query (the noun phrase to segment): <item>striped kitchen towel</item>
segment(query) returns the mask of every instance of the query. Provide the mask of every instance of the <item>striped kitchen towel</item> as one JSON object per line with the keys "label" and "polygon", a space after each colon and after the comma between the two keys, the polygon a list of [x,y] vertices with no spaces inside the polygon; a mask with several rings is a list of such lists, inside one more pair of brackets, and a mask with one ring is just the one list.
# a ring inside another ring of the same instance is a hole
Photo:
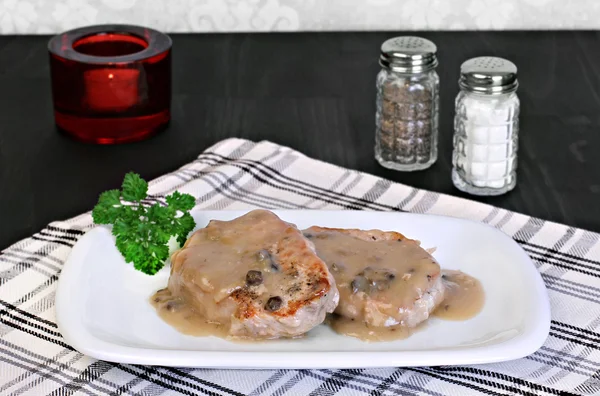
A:
{"label": "striped kitchen towel", "polygon": [[600,235],[586,231],[533,218],[483,204],[412,188],[365,174],[320,162],[288,148],[268,142],[255,143],[238,139],[229,139],[216,144],[191,163],[151,182],[149,192],[155,199],[177,190],[196,196],[199,207],[209,209],[292,208],[403,211],[447,215],[480,221],[498,228],[518,242],[531,256],[547,285],[552,307],[551,333],[543,347],[533,355],[516,361],[475,366],[334,370],[219,370],[135,366],[97,361],[79,353],[63,341],[55,323],[54,302],[57,279],[73,245],[93,225],[89,212],[72,219],[53,223],[31,237],[0,252],[0,395],[175,395],[276,395],[389,394],[418,395],[600,395]]}

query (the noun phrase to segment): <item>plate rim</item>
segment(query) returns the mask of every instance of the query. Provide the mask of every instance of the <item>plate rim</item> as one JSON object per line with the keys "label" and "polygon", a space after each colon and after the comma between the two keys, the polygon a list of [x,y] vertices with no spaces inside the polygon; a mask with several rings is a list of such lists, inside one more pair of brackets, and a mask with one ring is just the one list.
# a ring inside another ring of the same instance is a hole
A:
{"label": "plate rim", "polygon": [[[354,213],[359,215],[378,213],[406,217],[446,218],[453,221],[469,223],[491,230],[517,247],[527,264],[526,270],[530,279],[534,281],[535,295],[538,301],[534,326],[508,340],[496,344],[473,347],[446,348],[442,350],[388,351],[267,351],[263,352],[247,351],[211,351],[176,349],[161,349],[126,346],[108,342],[93,335],[82,321],[66,313],[73,292],[69,285],[83,271],[74,264],[82,248],[99,232],[109,232],[109,227],[97,226],[90,229],[75,244],[64,264],[59,277],[55,299],[55,310],[57,326],[66,343],[78,351],[93,358],[115,363],[178,367],[246,369],[269,369],[276,368],[299,369],[343,368],[412,367],[494,363],[519,359],[533,354],[544,344],[549,335],[551,320],[551,308],[547,289],[540,274],[530,257],[520,245],[504,232],[486,223],[447,215],[356,210],[274,209],[268,209],[283,218],[286,213],[299,213],[307,211],[326,213]],[[313,359],[295,359],[303,364],[283,365],[278,357],[282,354],[291,354],[298,357],[309,357]],[[206,210],[195,207],[191,212],[222,212],[242,214],[254,209],[216,210]],[[359,365],[354,363],[355,359],[347,359],[351,355],[364,357]]]}

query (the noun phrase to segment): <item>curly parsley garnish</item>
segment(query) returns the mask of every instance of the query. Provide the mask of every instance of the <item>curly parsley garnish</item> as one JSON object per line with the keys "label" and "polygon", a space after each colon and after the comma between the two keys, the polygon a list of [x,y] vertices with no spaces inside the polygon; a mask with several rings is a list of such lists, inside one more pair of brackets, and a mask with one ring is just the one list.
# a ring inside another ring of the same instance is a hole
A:
{"label": "curly parsley garnish", "polygon": [[164,265],[169,253],[168,243],[171,237],[175,237],[180,246],[184,244],[190,231],[197,225],[189,212],[195,206],[195,200],[192,195],[175,192],[166,197],[167,206],[156,203],[151,206],[143,206],[142,201],[147,197],[148,183],[135,173],[131,172],[125,175],[121,190],[110,190],[101,194],[97,203],[92,212],[93,219],[96,224],[113,224],[112,232],[116,237],[116,245],[118,249],[128,263],[133,263],[135,269],[152,276],[159,271]]}

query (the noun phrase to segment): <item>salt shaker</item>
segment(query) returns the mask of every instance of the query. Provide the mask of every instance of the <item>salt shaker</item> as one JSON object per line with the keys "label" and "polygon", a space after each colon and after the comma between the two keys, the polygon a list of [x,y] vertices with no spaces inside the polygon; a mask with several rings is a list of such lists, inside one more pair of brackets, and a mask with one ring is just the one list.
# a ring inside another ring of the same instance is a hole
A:
{"label": "salt shaker", "polygon": [[438,122],[439,104],[439,77],[435,70],[438,63],[435,44],[428,40],[418,37],[405,36],[389,39],[382,44],[379,63],[383,67],[376,79],[377,99],[375,157],[381,165],[387,168],[403,171],[412,171],[425,169],[431,166],[437,159]]}
{"label": "salt shaker", "polygon": [[452,180],[455,186],[462,191],[475,195],[500,195],[512,190],[516,184],[517,157],[520,102],[516,92],[518,85],[516,66],[510,61],[495,57],[477,57],[462,63],[459,82],[460,90],[455,103],[456,109],[454,123],[453,158]]}

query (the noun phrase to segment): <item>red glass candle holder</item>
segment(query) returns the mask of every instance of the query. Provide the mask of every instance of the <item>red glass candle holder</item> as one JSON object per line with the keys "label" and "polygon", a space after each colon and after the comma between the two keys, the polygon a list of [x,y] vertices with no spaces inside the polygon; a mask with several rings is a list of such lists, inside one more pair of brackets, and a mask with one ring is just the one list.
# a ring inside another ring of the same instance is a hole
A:
{"label": "red glass candle holder", "polygon": [[171,39],[166,35],[148,28],[124,25],[99,25],[71,30],[52,38],[49,43],[50,64],[55,121],[58,129],[82,141],[101,144],[114,144],[142,140],[164,129],[170,121],[171,83]]}

